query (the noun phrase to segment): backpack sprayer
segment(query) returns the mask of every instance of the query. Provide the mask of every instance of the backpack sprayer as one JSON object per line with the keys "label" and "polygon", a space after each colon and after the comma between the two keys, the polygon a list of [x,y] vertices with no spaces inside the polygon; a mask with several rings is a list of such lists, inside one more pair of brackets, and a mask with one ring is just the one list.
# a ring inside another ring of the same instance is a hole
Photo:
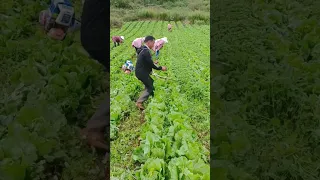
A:
{"label": "backpack sprayer", "polygon": [[75,14],[74,9],[72,3],[68,0],[51,0],[51,3],[48,9],[46,10],[41,11],[39,15],[39,22],[44,28],[48,36],[54,39],[61,40],[63,40],[68,32],[77,30],[79,29],[81,25],[80,21],[76,20],[75,18]]}

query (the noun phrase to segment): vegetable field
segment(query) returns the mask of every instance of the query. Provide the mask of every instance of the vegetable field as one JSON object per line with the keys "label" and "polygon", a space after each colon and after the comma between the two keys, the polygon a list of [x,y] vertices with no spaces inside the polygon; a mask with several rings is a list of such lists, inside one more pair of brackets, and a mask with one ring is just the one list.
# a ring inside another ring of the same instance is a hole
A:
{"label": "vegetable field", "polygon": [[212,54],[213,60],[224,63],[213,62],[212,70],[211,107],[212,126],[211,149],[212,172],[215,180],[232,180],[236,179],[255,180],[320,180],[320,62],[320,23],[320,2],[309,0],[270,0],[266,1],[260,0],[249,1],[245,0],[228,0],[224,1],[212,0],[212,12],[211,36],[214,50]]}
{"label": "vegetable field", "polygon": [[[166,28],[168,23],[163,21],[137,21],[126,23],[121,29],[111,30],[111,35],[120,35],[125,36],[125,42],[119,46],[110,50],[111,65],[110,82],[111,104],[111,146],[111,174],[114,179],[169,179],[173,180],[184,179],[201,179],[206,180],[210,179],[209,157],[210,107],[210,52],[209,25],[200,26],[184,24],[180,22],[174,23],[173,32],[168,32]],[[142,115],[135,106],[135,102],[144,88],[142,83],[135,76],[133,72],[129,75],[123,73],[120,68],[127,59],[136,62],[135,50],[131,46],[131,42],[136,38],[151,35],[157,38],[167,37],[169,42],[160,51],[159,64],[168,67],[168,72],[154,71],[158,76],[153,75],[155,90],[155,96],[149,99],[145,104],[146,110]]]}
{"label": "vegetable field", "polygon": [[[41,10],[48,8],[47,1],[36,0],[14,1],[9,0],[1,3],[0,14],[1,23],[0,46],[1,55],[0,66],[0,75],[1,81],[0,90],[0,180],[8,180],[75,179],[79,180],[98,179],[103,179],[105,166],[101,163],[102,168],[96,165],[101,162],[103,157],[91,152],[90,148],[81,141],[78,131],[84,126],[95,110],[95,106],[99,105],[100,97],[103,98],[107,88],[105,75],[101,66],[85,54],[79,39],[79,32],[73,34],[69,33],[64,41],[57,41],[49,39],[38,25],[38,15]],[[75,1],[77,7],[81,7],[81,1]]]}

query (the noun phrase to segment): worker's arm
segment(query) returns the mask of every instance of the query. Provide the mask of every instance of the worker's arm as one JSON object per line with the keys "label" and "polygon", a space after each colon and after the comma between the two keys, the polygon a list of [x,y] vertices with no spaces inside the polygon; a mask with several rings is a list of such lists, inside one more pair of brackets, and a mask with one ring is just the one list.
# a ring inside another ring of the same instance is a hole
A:
{"label": "worker's arm", "polygon": [[84,2],[81,20],[81,40],[82,44],[86,50],[94,50],[105,51],[105,49],[108,49],[109,43],[109,39],[110,37],[107,32],[108,32],[110,28],[109,25],[109,21],[107,17],[109,16],[109,2],[104,0],[87,0]]}
{"label": "worker's arm", "polygon": [[146,51],[142,53],[145,53],[143,54],[146,65],[154,69],[158,70],[162,70],[162,67],[160,66],[156,66],[153,61],[151,56],[150,52]]}

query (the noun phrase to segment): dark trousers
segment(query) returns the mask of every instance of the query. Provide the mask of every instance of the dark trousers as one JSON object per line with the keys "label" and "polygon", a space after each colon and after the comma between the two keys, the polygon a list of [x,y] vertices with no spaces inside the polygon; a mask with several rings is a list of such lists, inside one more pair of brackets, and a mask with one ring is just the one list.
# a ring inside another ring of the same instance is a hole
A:
{"label": "dark trousers", "polygon": [[141,95],[137,101],[139,103],[141,103],[147,100],[150,95],[152,96],[154,95],[154,91],[155,89],[153,85],[154,80],[149,76],[145,77],[136,77],[144,84],[145,88]]}
{"label": "dark trousers", "polygon": [[120,43],[118,42],[114,42],[114,46],[115,48],[118,44],[119,47]]}

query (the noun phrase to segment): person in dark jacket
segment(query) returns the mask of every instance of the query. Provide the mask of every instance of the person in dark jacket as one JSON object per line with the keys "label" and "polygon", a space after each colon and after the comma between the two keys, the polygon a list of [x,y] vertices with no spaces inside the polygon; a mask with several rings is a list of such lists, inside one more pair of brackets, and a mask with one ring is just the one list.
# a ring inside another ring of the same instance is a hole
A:
{"label": "person in dark jacket", "polygon": [[138,55],[135,72],[136,77],[145,85],[145,89],[142,94],[139,98],[136,103],[136,105],[140,110],[144,110],[142,103],[147,100],[150,95],[154,96],[153,95],[154,91],[154,87],[153,84],[154,80],[150,77],[150,73],[152,72],[152,69],[161,70],[166,72],[167,68],[163,66],[156,66],[153,61],[152,58],[150,51],[153,47],[155,43],[155,38],[152,36],[147,36],[144,41],[145,45],[143,46],[142,46],[141,50]]}
{"label": "person in dark jacket", "polygon": [[[91,57],[99,62],[105,67],[107,72],[106,77],[109,77],[110,66],[110,62],[108,57],[109,35],[105,32],[109,32],[109,24],[108,20],[109,14],[109,2],[104,0],[86,0],[83,7],[81,31],[81,42],[84,49],[88,52]],[[106,170],[106,179],[110,178],[109,170],[110,162],[110,135],[109,131],[110,127],[110,100],[108,93],[106,98],[98,108],[94,115],[91,117],[87,123],[87,126],[80,133],[86,138],[89,145],[96,148],[103,150],[106,152],[107,165]],[[104,136],[106,130],[107,137]]]}

